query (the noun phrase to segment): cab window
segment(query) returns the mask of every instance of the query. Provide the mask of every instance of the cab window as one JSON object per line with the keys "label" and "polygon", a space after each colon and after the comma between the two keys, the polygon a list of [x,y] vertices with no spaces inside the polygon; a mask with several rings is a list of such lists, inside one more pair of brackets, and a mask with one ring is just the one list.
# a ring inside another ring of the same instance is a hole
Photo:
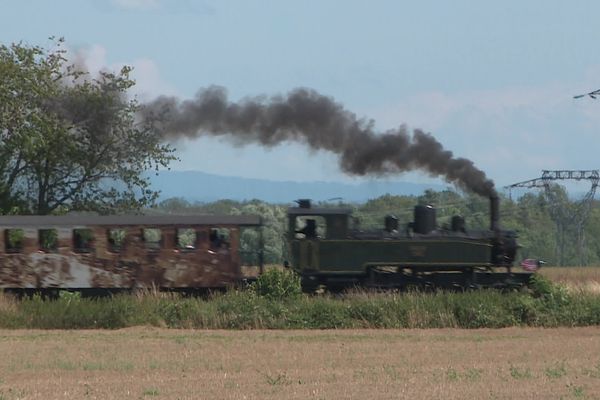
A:
{"label": "cab window", "polygon": [[326,224],[325,219],[321,216],[314,216],[300,216],[295,219],[295,228],[294,230],[296,239],[310,239],[325,238],[327,233]]}

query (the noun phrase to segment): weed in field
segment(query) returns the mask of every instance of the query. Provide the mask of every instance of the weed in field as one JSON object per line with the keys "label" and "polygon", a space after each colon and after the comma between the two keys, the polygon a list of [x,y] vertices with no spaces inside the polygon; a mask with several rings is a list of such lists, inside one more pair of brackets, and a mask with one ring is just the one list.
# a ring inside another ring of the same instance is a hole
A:
{"label": "weed in field", "polygon": [[14,297],[4,293],[4,292],[0,291],[0,314],[9,313],[13,313],[15,312],[17,308],[18,302]]}
{"label": "weed in field", "polygon": [[124,361],[117,363],[114,369],[114,370],[119,371],[130,371],[134,370],[134,364],[130,362]]}
{"label": "weed in field", "polygon": [[368,368],[364,368],[358,369],[353,371],[353,377],[356,379],[372,381],[377,376],[377,374],[372,367]]}
{"label": "weed in field", "polygon": [[267,383],[272,386],[287,385],[291,383],[286,374],[284,373],[279,373],[271,374],[269,373],[265,373],[263,374]]}
{"label": "weed in field", "polygon": [[529,368],[521,368],[511,365],[510,368],[510,374],[512,378],[520,380],[523,379],[529,379],[533,378],[533,376]]}
{"label": "weed in field", "polygon": [[160,363],[156,361],[151,361],[148,366],[150,370],[156,370],[161,368]]}
{"label": "weed in field", "polygon": [[0,400],[19,399],[27,398],[26,397],[26,391],[22,389],[17,390],[10,388],[6,391],[2,390],[0,390]]}
{"label": "weed in field", "polygon": [[390,365],[383,365],[383,370],[387,376],[391,379],[395,381],[400,380],[401,376],[400,372],[398,371],[396,366]]}
{"label": "weed in field", "polygon": [[456,381],[459,379],[459,375],[457,371],[452,368],[449,368],[446,372],[446,376],[449,381]]}
{"label": "weed in field", "polygon": [[231,380],[226,380],[224,383],[224,388],[230,390],[239,388],[240,385],[235,382]]}
{"label": "weed in field", "polygon": [[187,340],[187,338],[183,336],[177,336],[173,338],[174,342],[178,344],[186,344]]}
{"label": "weed in field", "polygon": [[53,364],[56,369],[64,370],[69,371],[73,371],[77,369],[77,366],[73,363],[69,361],[63,360],[56,360]]}
{"label": "weed in field", "polygon": [[464,376],[466,380],[472,381],[476,381],[480,379],[482,370],[481,369],[473,368],[469,368],[464,372]]}
{"label": "weed in field", "polygon": [[154,388],[148,388],[143,391],[143,396],[158,396],[159,394],[159,393],[158,389]]}
{"label": "weed in field", "polygon": [[567,387],[570,391],[574,398],[583,398],[585,397],[584,388],[583,386],[579,386],[574,384],[568,384]]}
{"label": "weed in field", "polygon": [[600,380],[600,360],[593,368],[589,369],[584,369],[583,371],[584,375],[585,375],[592,378],[599,378]]}
{"label": "weed in field", "polygon": [[63,290],[59,291],[59,300],[67,305],[71,304],[72,303],[79,303],[81,300],[81,293],[79,292],[71,292],[66,290]]}
{"label": "weed in field", "polygon": [[566,369],[564,361],[563,361],[545,369],[545,375],[549,378],[553,379],[560,378],[566,375]]}
{"label": "weed in field", "polygon": [[450,381],[457,381],[462,380],[474,382],[474,381],[478,381],[481,377],[482,370],[477,368],[472,367],[465,370],[462,373],[450,367],[446,372],[446,378]]}
{"label": "weed in field", "polygon": [[103,364],[98,362],[87,362],[82,364],[82,369],[85,371],[99,371],[107,369],[105,368],[107,367]]}

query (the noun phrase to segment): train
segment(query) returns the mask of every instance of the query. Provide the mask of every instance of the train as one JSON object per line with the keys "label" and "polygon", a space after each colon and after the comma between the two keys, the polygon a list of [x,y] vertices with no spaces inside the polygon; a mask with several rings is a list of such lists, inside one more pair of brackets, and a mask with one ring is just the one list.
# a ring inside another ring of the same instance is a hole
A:
{"label": "train", "polygon": [[485,288],[516,288],[528,286],[534,271],[514,271],[513,267],[518,247],[517,236],[514,231],[501,229],[499,222],[499,197],[490,195],[490,228],[483,230],[468,230],[463,216],[453,216],[449,228],[439,227],[436,220],[436,209],[430,205],[415,205],[413,220],[402,226],[394,215],[386,216],[380,229],[366,231],[352,225],[352,210],[344,208],[323,208],[313,207],[308,199],[298,200],[298,206],[288,209],[288,239],[290,259],[284,264],[300,275],[302,287],[305,292],[312,292],[322,288],[334,291],[355,287],[404,289],[409,287],[454,289]]}
{"label": "train", "polygon": [[262,223],[260,216],[244,215],[157,216],[129,215],[102,216],[92,215],[66,215],[62,216],[0,216],[0,227],[5,240],[0,240],[0,289],[16,292],[70,290],[85,293],[97,293],[149,289],[181,291],[192,291],[227,288],[240,282],[243,278],[240,245],[240,234],[242,229],[261,229]]}
{"label": "train", "polygon": [[[0,229],[4,237],[0,242],[0,289],[10,291],[74,290],[88,292],[148,289],[187,291],[222,289],[241,285],[257,277],[243,272],[244,260],[253,259],[259,275],[263,270],[262,218],[256,215],[145,216],[141,215],[100,216],[94,215],[66,215],[62,216],[0,216]],[[436,209],[430,205],[416,205],[413,220],[402,226],[394,215],[386,216],[380,229],[364,230],[352,225],[352,210],[344,208],[313,207],[310,200],[299,200],[298,205],[287,209],[287,259],[283,264],[299,275],[303,291],[312,292],[322,289],[337,291],[356,286],[374,288],[438,287],[442,288],[521,287],[530,283],[532,272],[514,272],[513,267],[518,246],[516,233],[499,227],[499,198],[493,195],[490,199],[490,228],[485,230],[469,230],[462,216],[453,216],[450,228],[439,227],[436,220]],[[240,238],[243,229],[256,229],[259,233],[252,257],[242,254]]]}

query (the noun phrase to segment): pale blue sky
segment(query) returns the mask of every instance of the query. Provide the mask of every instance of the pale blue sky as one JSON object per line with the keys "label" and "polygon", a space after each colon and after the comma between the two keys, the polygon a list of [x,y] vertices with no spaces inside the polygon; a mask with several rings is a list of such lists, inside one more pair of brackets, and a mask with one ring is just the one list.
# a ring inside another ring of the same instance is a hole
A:
{"label": "pale blue sky", "polygon": [[[600,1],[417,1],[274,1],[58,0],[54,1],[2,0],[1,42],[25,41],[32,44],[49,45],[48,36],[64,36],[71,50],[83,54],[91,70],[128,64],[136,67],[137,94],[142,100],[162,93],[191,98],[198,88],[214,84],[227,87],[232,98],[285,92],[297,86],[310,87],[335,98],[358,115],[375,119],[379,130],[394,128],[402,123],[429,131],[456,155],[470,158],[500,186],[539,176],[542,169],[600,169],[600,103],[588,98],[573,100],[575,94],[600,88],[599,24]],[[309,154],[300,146],[287,144],[267,151],[254,146],[235,149],[225,142],[206,139],[177,143],[182,161],[173,168],[281,180],[347,180],[338,170],[335,158],[326,154]],[[416,181],[428,179],[418,174],[409,174],[396,179]]]}

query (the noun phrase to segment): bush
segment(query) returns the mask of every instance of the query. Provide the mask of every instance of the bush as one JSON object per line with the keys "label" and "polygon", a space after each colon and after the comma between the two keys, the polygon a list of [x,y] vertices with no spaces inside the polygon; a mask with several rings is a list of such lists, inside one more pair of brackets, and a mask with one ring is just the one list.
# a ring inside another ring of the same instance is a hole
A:
{"label": "bush", "polygon": [[538,298],[556,307],[567,305],[571,299],[565,286],[552,282],[547,278],[539,274],[535,274],[532,278],[531,288],[533,297]]}
{"label": "bush", "polygon": [[270,300],[280,300],[294,298],[298,298],[302,292],[301,288],[300,277],[292,271],[276,269],[270,269],[258,277],[256,281],[251,284],[250,291],[260,297],[264,297]]}

